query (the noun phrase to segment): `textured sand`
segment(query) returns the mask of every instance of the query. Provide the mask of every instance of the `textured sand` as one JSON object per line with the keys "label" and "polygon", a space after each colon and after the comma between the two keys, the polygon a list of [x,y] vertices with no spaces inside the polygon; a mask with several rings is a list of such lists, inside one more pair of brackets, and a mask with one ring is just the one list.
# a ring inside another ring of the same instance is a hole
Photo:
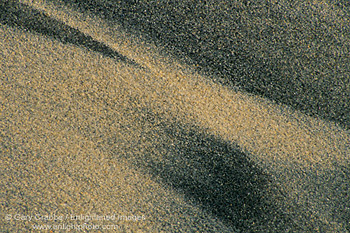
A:
{"label": "textured sand", "polygon": [[20,4],[2,5],[27,12],[3,21],[0,28],[1,112],[0,119],[1,139],[1,226],[5,232],[33,231],[33,224],[83,224],[84,221],[65,219],[61,221],[17,220],[19,216],[52,215],[60,216],[81,215],[109,215],[144,216],[145,220],[135,221],[108,220],[91,222],[101,225],[118,225],[116,232],[286,232],[349,232],[349,131],[331,122],[296,111],[287,106],[216,83],[189,65],[162,51],[155,45],[124,29],[120,25],[65,5],[42,1],[22,1],[30,7]]}

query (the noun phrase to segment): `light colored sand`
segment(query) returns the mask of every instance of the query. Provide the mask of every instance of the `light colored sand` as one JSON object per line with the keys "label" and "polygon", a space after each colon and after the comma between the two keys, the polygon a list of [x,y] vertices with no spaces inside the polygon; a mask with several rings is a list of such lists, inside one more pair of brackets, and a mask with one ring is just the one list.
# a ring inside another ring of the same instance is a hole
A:
{"label": "light colored sand", "polygon": [[[107,215],[115,214],[126,215],[144,215],[147,220],[136,222],[108,222],[95,221],[94,224],[115,224],[132,232],[139,230],[153,232],[158,230],[191,229],[198,228],[215,230],[225,231],[229,229],[198,209],[184,202],[183,198],[172,191],[165,190],[158,184],[131,168],[130,164],[118,154],[111,154],[109,149],[106,153],[104,144],[116,134],[120,143],[114,153],[127,153],[125,148],[130,141],[138,139],[138,132],[122,129],[129,124],[134,129],[138,116],[133,114],[132,108],[137,106],[137,101],[130,101],[136,94],[119,76],[129,77],[130,69],[113,61],[72,46],[60,44],[36,35],[24,33],[1,26],[1,49],[3,57],[1,64],[2,75],[1,92],[2,109],[1,114],[2,149],[1,172],[1,189],[2,215],[7,214],[32,215],[41,214],[63,216],[67,214],[86,215],[92,214]],[[30,230],[33,224],[41,224],[41,221],[13,221],[4,222],[3,215],[1,221],[5,226],[5,230],[14,231],[22,229]],[[67,224],[77,224],[77,221],[63,221]]]}
{"label": "light colored sand", "polygon": [[[145,69],[134,67],[69,44],[64,45],[40,35],[28,33],[2,25],[0,29],[1,111],[0,119],[1,133],[1,191],[2,213],[30,215],[40,213],[63,215],[70,213],[82,214],[95,213],[103,214],[118,213],[145,215],[147,220],[120,225],[133,231],[178,230],[189,231],[196,228],[200,231],[217,229],[221,232],[232,230],[201,210],[185,201],[184,197],[174,191],[165,188],[134,168],[131,161],[140,157],[134,156],[135,150],[129,146],[141,141],[139,148],[154,150],[154,160],[162,160],[165,151],[157,150],[157,142],[172,141],[152,132],[161,126],[155,121],[145,128],[141,120],[144,116],[143,108],[161,116],[162,124],[170,125],[176,122],[198,126],[203,132],[214,135],[223,140],[239,146],[255,162],[275,178],[278,185],[287,195],[283,201],[300,204],[299,212],[311,211],[310,219],[295,219],[297,223],[304,224],[309,221],[321,221],[329,229],[345,232],[345,226],[332,213],[337,211],[336,186],[342,184],[341,179],[330,187],[320,177],[334,171],[338,180],[338,166],[349,167],[349,132],[337,127],[331,123],[309,117],[261,98],[225,88],[196,73],[189,67],[159,53],[154,45],[144,43],[141,39],[129,34],[116,25],[108,25],[100,19],[95,19],[64,7],[59,8],[43,1],[34,3],[23,1],[29,4],[108,45],[117,51],[141,64]],[[30,229],[32,223],[27,221],[5,221],[5,230]]]}

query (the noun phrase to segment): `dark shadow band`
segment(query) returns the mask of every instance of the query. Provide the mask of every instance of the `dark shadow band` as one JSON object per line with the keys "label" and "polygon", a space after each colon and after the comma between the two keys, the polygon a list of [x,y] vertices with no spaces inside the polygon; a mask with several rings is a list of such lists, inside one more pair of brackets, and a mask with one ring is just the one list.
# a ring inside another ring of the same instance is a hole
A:
{"label": "dark shadow band", "polygon": [[83,47],[106,56],[131,65],[140,67],[140,65],[133,60],[115,51],[111,48],[103,43],[98,41],[78,30],[48,16],[44,13],[24,4],[19,3],[16,1],[4,1],[0,3],[0,23],[5,24],[12,27],[16,27],[33,32],[39,33],[46,36],[56,39],[63,43],[68,43]]}

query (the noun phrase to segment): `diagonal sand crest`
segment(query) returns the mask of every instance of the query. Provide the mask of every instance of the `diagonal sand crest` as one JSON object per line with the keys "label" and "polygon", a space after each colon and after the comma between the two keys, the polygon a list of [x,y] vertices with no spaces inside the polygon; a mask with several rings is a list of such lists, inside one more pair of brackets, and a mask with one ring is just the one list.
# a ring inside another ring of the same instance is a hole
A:
{"label": "diagonal sand crest", "polygon": [[[63,21],[89,35],[104,42],[117,51],[133,59],[138,63],[149,68],[150,73],[145,77],[133,76],[133,80],[124,80],[140,92],[147,92],[156,99],[166,100],[169,105],[162,104],[166,109],[171,108],[179,114],[186,115],[193,112],[194,122],[202,122],[203,126],[208,124],[225,138],[236,141],[253,151],[266,153],[259,148],[269,148],[269,154],[282,153],[287,153],[291,156],[296,156],[299,149],[305,153],[298,163],[309,166],[308,159],[311,163],[320,162],[326,165],[330,162],[329,159],[334,159],[341,163],[344,162],[343,158],[344,152],[347,148],[345,144],[349,138],[347,132],[328,123],[296,113],[283,106],[276,106],[272,103],[254,96],[248,96],[241,93],[234,93],[227,89],[212,83],[196,74],[183,64],[179,64],[156,53],[155,48],[150,45],[143,46],[141,41],[121,30],[115,30],[97,19],[91,19],[76,12],[68,16],[60,12],[58,19]],[[262,137],[270,138],[274,135],[278,135],[279,146],[278,151],[273,140],[260,143]],[[247,137],[256,144],[256,150],[244,139],[239,137]],[[240,131],[247,131],[246,135],[238,136]],[[315,138],[320,138],[319,144],[310,134],[315,134]],[[327,158],[327,154],[333,154],[332,158]],[[52,17],[57,17],[52,9]],[[201,114],[207,111],[211,114]],[[181,105],[178,100],[181,96]],[[219,122],[218,125],[212,122]],[[292,142],[293,147],[289,147]],[[287,159],[297,159],[292,157]],[[315,151],[314,155],[310,154]]]}
{"label": "diagonal sand crest", "polygon": [[[132,88],[117,76],[130,77],[130,69],[98,55],[88,53],[74,46],[64,46],[46,39],[2,26],[1,51],[6,60],[2,59],[1,70],[5,71],[2,77],[1,92],[2,111],[1,116],[1,145],[3,158],[1,162],[1,190],[6,192],[1,197],[2,213],[17,215],[50,215],[54,213],[58,216],[82,215],[132,215],[145,216],[147,220],[138,222],[116,221],[95,221],[93,224],[118,225],[116,231],[133,232],[139,230],[151,232],[162,231],[189,230],[197,227],[203,231],[207,230],[232,232],[231,228],[225,226],[202,211],[186,203],[181,195],[166,190],[158,184],[133,169],[130,163],[124,158],[130,143],[138,139],[137,128],[131,131],[138,123],[138,116],[132,108],[137,108],[137,99]],[[32,224],[47,224],[51,222],[35,221],[4,221],[2,216],[2,225],[6,231],[16,231],[21,229],[32,230]],[[108,148],[110,139],[118,141],[112,155]],[[79,224],[83,225],[83,221],[65,221],[64,224]],[[100,96],[101,87],[105,89],[105,96]]]}
{"label": "diagonal sand crest", "polygon": [[[128,144],[134,145],[144,136],[145,140],[140,147],[144,149],[152,149],[157,142],[165,140],[161,135],[147,133],[140,120],[146,113],[137,109],[147,109],[151,114],[160,115],[160,123],[151,123],[149,131],[177,123],[197,126],[199,131],[216,136],[227,142],[238,145],[253,161],[273,176],[279,187],[286,196],[284,201],[288,205],[301,207],[294,212],[305,212],[309,208],[311,213],[308,217],[326,229],[345,230],[337,214],[331,213],[337,211],[337,199],[335,190],[342,181],[337,181],[329,187],[324,177],[329,174],[335,174],[331,179],[338,180],[342,175],[340,167],[349,168],[349,132],[337,127],[330,123],[308,117],[293,111],[284,106],[278,106],[263,99],[224,88],[193,72],[191,68],[159,54],[155,46],[143,44],[141,40],[127,33],[118,27],[105,24],[102,20],[90,18],[63,6],[59,9],[53,5],[41,3],[32,3],[35,8],[43,10],[50,16],[106,44],[111,48],[146,68],[146,70],[105,58],[72,45],[64,45],[33,35],[2,27],[1,49],[3,58],[0,69],[5,71],[3,78],[2,95],[4,106],[2,118],[2,125],[9,138],[6,143],[17,145],[30,151],[38,150],[37,154],[44,154],[40,160],[44,165],[34,161],[29,171],[39,176],[40,172],[37,168],[50,166],[49,160],[58,166],[52,173],[58,175],[62,172],[60,166],[79,171],[78,167],[71,168],[70,162],[64,162],[66,154],[77,158],[71,158],[80,166],[86,163],[93,167],[81,173],[86,174],[95,169],[95,165],[103,163],[101,159],[109,159],[108,155],[101,155],[93,148],[110,153],[109,147],[118,147],[116,153],[134,153]],[[29,204],[39,208],[40,197],[25,187],[36,178],[30,178],[15,182],[15,187],[22,189],[28,196],[27,200],[34,200]],[[8,165],[14,162],[25,170],[26,159],[15,157],[18,152],[14,151],[12,155],[3,161],[2,167],[7,169],[14,177],[19,168]],[[82,157],[72,148],[80,142],[88,145],[81,155],[92,154],[91,161],[81,161]],[[165,154],[162,150],[154,149],[154,160],[162,160]],[[295,219],[298,225],[308,224],[309,219]],[[59,197],[52,193],[56,188],[47,188],[54,201]],[[72,198],[79,189],[65,194],[65,198]],[[64,143],[55,151],[49,151],[59,142]],[[340,192],[346,192],[349,183],[345,183]],[[4,182],[10,183],[12,177],[5,176]],[[56,208],[47,203],[47,212]],[[19,110],[15,107],[24,105],[29,108]],[[67,135],[68,139],[62,139],[60,135]],[[40,148],[41,140],[46,148]],[[109,172],[108,176],[112,179],[113,172]],[[26,172],[21,171],[22,176],[26,176]],[[96,192],[106,193],[95,188]],[[49,141],[44,142],[48,134]],[[73,203],[72,200],[61,203]],[[42,136],[38,138],[38,131]]]}
{"label": "diagonal sand crest", "polygon": [[[125,80],[138,90],[145,92],[145,86],[149,88],[149,92],[157,98],[165,99],[175,109],[185,115],[189,112],[195,112],[196,121],[204,121],[203,125],[217,121],[224,126],[212,126],[219,131],[238,128],[241,123],[246,130],[250,126],[259,132],[259,128],[263,133],[255,132],[249,137],[253,141],[261,141],[254,139],[272,135],[279,135],[281,146],[288,146],[293,139],[293,135],[297,135],[293,143],[309,137],[308,128],[318,133],[314,136],[322,138],[329,148],[323,147],[314,143],[307,145],[298,144],[293,148],[280,148],[280,152],[296,155],[296,150],[301,150],[307,152],[305,160],[310,159],[311,162],[323,160],[327,163],[326,158],[321,158],[322,154],[333,153],[336,159],[341,160],[337,155],[341,156],[346,147],[342,140],[348,139],[348,132],[334,126],[330,123],[315,119],[293,112],[286,107],[280,106],[275,106],[267,101],[254,96],[248,96],[241,93],[233,93],[229,90],[213,83],[195,74],[186,66],[170,60],[156,53],[155,48],[150,45],[143,45],[142,41],[128,34],[119,27],[117,31],[101,21],[75,13],[68,16],[60,12],[60,17],[51,9],[48,13],[62,21],[107,44],[112,48],[133,59],[139,64],[149,68],[151,78],[144,78],[133,77],[137,82]],[[231,134],[230,139],[236,140],[237,132],[225,133],[220,136]],[[183,96],[183,103],[179,108],[176,99]],[[310,153],[314,150],[318,151],[312,159]],[[331,135],[334,139],[326,138],[326,134]],[[267,125],[276,125],[271,130]],[[209,112],[212,114],[200,114],[204,112]],[[242,139],[239,144],[246,143]],[[334,144],[339,150],[332,148]],[[283,137],[283,132],[289,135]],[[203,119],[207,116],[212,119]],[[41,9],[46,9],[41,4]],[[194,104],[198,108],[192,108]],[[171,92],[166,91],[171,88]],[[324,144],[321,140],[319,144]],[[269,144],[265,146],[269,148]],[[261,145],[257,147],[265,147]]]}

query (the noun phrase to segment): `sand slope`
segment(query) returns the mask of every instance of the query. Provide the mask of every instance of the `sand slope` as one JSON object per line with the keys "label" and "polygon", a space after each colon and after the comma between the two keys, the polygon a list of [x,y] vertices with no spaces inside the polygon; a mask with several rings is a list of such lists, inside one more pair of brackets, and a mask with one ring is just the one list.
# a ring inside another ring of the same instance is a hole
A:
{"label": "sand slope", "polygon": [[[114,225],[111,231],[128,232],[259,232],[263,231],[282,232],[290,230],[294,232],[347,232],[349,228],[349,132],[330,122],[310,117],[282,105],[278,105],[265,99],[219,85],[203,75],[198,74],[193,68],[160,51],[154,44],[128,32],[117,24],[113,24],[86,12],[80,12],[62,4],[24,1],[25,5],[14,2],[1,4],[3,12],[17,16],[2,18],[0,32],[1,108],[0,122],[1,132],[1,225],[4,231],[33,230],[33,224],[66,225],[79,224],[84,227],[84,221],[68,219],[72,215],[90,215],[145,216],[142,220],[136,221],[121,219],[90,221],[98,226]],[[34,216],[38,214],[69,217],[61,221],[18,219],[22,216]],[[11,220],[4,219],[11,214]]]}

